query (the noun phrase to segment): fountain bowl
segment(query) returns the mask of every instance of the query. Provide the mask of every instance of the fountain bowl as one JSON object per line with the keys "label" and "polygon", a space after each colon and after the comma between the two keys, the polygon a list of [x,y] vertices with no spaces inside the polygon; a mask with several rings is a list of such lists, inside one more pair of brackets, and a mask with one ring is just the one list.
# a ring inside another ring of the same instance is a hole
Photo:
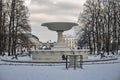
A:
{"label": "fountain bowl", "polygon": [[78,24],[77,23],[69,22],[46,22],[48,23],[43,23],[42,26],[47,26],[48,28],[49,29],[53,31],[65,31],[70,30],[73,26],[77,26]]}

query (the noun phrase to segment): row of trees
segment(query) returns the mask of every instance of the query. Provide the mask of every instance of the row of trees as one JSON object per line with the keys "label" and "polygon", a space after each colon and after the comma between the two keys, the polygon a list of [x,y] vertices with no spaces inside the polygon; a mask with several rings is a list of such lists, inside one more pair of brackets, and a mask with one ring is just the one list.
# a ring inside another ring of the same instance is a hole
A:
{"label": "row of trees", "polygon": [[0,0],[0,55],[5,54],[6,50],[8,53],[8,55],[16,55],[16,49],[18,46],[18,44],[23,44],[21,43],[25,41],[25,37],[27,41],[28,40],[25,36],[24,34],[30,32],[31,30],[31,29],[28,23],[29,22],[28,19],[29,16],[27,7],[24,4],[24,0]]}
{"label": "row of trees", "polygon": [[109,55],[110,52],[115,53],[113,52],[118,52],[119,47],[120,43],[120,1],[118,0],[87,0],[85,4],[83,5],[85,6],[84,10],[80,15],[79,20],[80,24],[82,23],[84,27],[83,30],[82,28],[83,34],[81,36],[80,40],[87,40],[89,44],[90,52],[91,54],[95,54],[97,50],[98,55],[102,51],[103,55],[106,51]]}

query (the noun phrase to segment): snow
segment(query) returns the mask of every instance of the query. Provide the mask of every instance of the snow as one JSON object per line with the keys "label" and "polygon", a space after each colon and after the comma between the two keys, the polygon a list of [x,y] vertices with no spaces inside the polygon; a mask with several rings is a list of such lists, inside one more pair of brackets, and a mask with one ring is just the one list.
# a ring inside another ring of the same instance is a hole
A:
{"label": "snow", "polygon": [[0,59],[11,60],[32,60],[32,57],[26,56],[16,57],[19,59],[11,59],[15,56],[8,56],[10,57],[6,56],[2,56],[4,57],[0,56]]}
{"label": "snow", "polygon": [[102,57],[99,55],[89,55],[88,58],[90,60],[100,59]]}
{"label": "snow", "polygon": [[85,64],[84,69],[79,69],[78,67],[75,71],[73,68],[67,70],[66,68],[65,70],[65,66],[3,66],[5,65],[0,66],[0,80],[120,80],[120,75],[119,77],[120,73],[120,65],[118,64],[104,64],[100,65],[86,65]]}
{"label": "snow", "polygon": [[[51,66],[53,65],[49,66],[39,66],[41,65],[36,66],[28,65],[29,66],[23,65],[0,65],[0,80],[120,80],[120,63],[115,63],[113,64],[97,64],[87,65],[83,65],[83,69],[77,68],[75,71],[73,68],[69,68],[68,71],[63,64],[59,65],[55,66],[57,65]],[[120,57],[119,60],[116,60],[120,62]],[[1,61],[0,61],[2,63],[6,63]]]}

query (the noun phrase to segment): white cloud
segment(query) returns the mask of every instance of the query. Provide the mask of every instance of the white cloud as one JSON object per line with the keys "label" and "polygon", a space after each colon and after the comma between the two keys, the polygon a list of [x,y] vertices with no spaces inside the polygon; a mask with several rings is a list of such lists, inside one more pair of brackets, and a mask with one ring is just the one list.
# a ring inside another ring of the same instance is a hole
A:
{"label": "white cloud", "polygon": [[[83,2],[84,4],[85,0],[31,0],[31,4],[29,6],[31,16],[30,17],[30,23],[33,30],[32,29],[33,34],[37,35],[40,39],[42,41],[46,41],[51,39],[51,40],[55,41],[56,39],[56,34],[56,33],[51,31],[46,28],[41,26],[41,23],[46,22],[50,22],[54,21],[54,22],[58,21],[62,21],[77,22],[78,17],[80,12],[83,8]],[[47,35],[50,36],[50,35],[53,36],[51,35],[55,36],[54,38],[47,37]],[[72,30],[69,32],[73,34],[73,30]],[[44,35],[45,33],[46,35],[45,37]]]}

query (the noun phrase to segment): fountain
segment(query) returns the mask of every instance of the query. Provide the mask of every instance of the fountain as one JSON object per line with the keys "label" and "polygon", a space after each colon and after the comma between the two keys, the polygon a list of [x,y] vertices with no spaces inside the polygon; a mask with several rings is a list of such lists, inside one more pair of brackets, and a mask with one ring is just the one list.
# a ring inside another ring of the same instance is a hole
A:
{"label": "fountain", "polygon": [[56,31],[58,35],[57,44],[55,44],[55,46],[51,49],[54,50],[70,50],[70,48],[66,47],[65,43],[63,43],[63,39],[61,38],[63,38],[62,33],[65,31],[70,30],[73,26],[77,26],[79,24],[68,22],[53,22],[49,23],[43,23],[42,26],[44,26],[49,27],[47,28],[53,31]]}
{"label": "fountain", "polygon": [[32,55],[32,58],[35,60],[62,60],[62,55],[71,55],[75,53],[77,55],[83,55],[83,58],[86,59],[87,59],[87,55],[88,56],[86,51],[82,50],[73,50],[66,46],[64,42],[63,44],[62,33],[65,31],[70,30],[73,26],[77,26],[78,24],[77,23],[69,22],[50,22],[48,23],[43,23],[42,26],[46,26],[49,30],[56,31],[58,35],[58,37],[57,42],[54,47],[51,48],[51,50],[36,50],[38,51],[34,50],[36,51],[31,51]]}

